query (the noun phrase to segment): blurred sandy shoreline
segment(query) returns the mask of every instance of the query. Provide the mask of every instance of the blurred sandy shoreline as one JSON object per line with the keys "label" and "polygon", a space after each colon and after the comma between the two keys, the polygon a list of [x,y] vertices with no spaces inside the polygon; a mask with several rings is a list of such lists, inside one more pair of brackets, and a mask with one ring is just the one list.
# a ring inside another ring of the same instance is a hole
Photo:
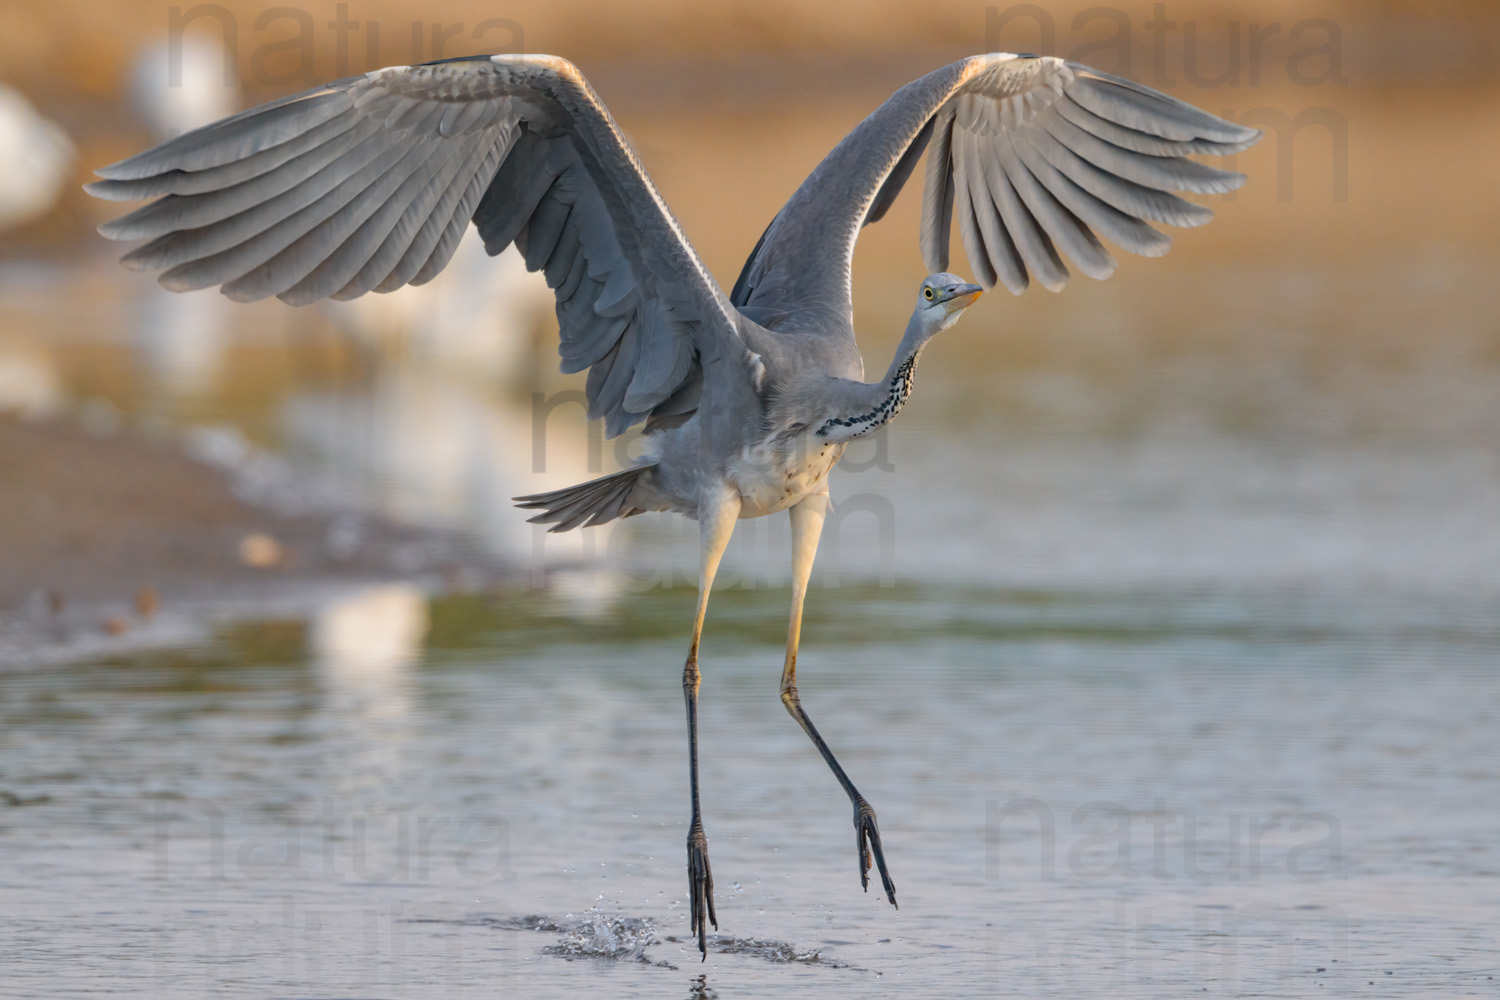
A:
{"label": "blurred sandy shoreline", "polygon": [[29,421],[0,416],[0,467],[6,471],[6,487],[0,493],[0,666],[172,642],[225,616],[306,615],[322,594],[383,582],[404,581],[426,588],[481,585],[506,571],[472,541],[438,531],[402,527],[363,512],[325,508],[291,512],[252,502],[237,493],[229,473],[195,457],[176,439],[152,440],[131,429],[101,434],[61,420]]}

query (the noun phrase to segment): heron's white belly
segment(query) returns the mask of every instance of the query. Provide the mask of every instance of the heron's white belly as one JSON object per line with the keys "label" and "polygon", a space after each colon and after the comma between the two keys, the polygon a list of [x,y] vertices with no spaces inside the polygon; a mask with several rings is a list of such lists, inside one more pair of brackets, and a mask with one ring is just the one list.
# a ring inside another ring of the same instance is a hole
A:
{"label": "heron's white belly", "polygon": [[819,492],[829,472],[844,450],[843,444],[823,441],[809,434],[785,441],[746,447],[729,467],[729,478],[739,491],[742,506],[740,518],[761,516],[788,508],[812,493]]}

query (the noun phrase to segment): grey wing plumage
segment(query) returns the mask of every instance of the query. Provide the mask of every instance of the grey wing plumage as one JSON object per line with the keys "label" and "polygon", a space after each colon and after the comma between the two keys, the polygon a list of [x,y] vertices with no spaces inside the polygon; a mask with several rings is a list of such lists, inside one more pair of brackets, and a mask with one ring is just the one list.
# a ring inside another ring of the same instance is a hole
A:
{"label": "grey wing plumage", "polygon": [[696,406],[704,364],[743,356],[731,306],[681,231],[606,109],[570,62],[550,56],[492,56],[385,69],[337,82],[236,115],[101,170],[88,191],[104,199],[159,199],[100,228],[111,239],[149,241],[122,258],[132,268],[161,270],[160,283],[176,292],[216,285],[239,302],[272,296],[297,305],[430,281],[446,265],[471,219],[493,255],[515,242],[530,269],[543,271],[556,296],[564,371],[588,371],[589,415],[604,418],[612,435],[645,417],[679,418]]}
{"label": "grey wing plumage", "polygon": [[902,88],[847,136],[819,165],[773,221],[746,263],[730,297],[733,304],[761,322],[787,327],[849,321],[851,257],[859,229],[883,216],[926,151],[927,163],[919,246],[929,272],[945,271],[954,216],[977,281],[988,289],[1001,282],[1018,295],[1033,276],[1050,291],[1062,288],[1070,275],[1063,257],[1091,277],[1106,278],[1117,266],[1098,236],[1131,253],[1155,257],[1167,251],[1171,240],[1149,222],[1196,227],[1213,213],[1171,192],[1217,193],[1235,189],[1245,177],[1190,161],[1189,155],[1231,153],[1251,146],[1261,134],[1129,81],[1057,58],[992,54],[955,62]]}

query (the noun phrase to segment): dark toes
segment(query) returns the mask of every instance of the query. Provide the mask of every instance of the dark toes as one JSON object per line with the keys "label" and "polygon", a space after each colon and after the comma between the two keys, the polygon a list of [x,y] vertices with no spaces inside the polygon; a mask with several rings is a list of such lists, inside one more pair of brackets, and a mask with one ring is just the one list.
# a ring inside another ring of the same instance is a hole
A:
{"label": "dark toes", "polygon": [[872,854],[882,882],[882,886],[890,903],[899,908],[896,900],[894,883],[889,874],[873,808],[861,799],[856,806],[854,821],[856,827],[858,859],[862,886],[867,893]]}
{"label": "dark toes", "polygon": [[695,824],[688,837],[687,846],[690,895],[690,919],[693,933],[697,936],[701,955],[706,961],[706,928],[709,923],[717,930],[717,924],[713,901],[713,882],[707,854],[706,837],[701,827]]}

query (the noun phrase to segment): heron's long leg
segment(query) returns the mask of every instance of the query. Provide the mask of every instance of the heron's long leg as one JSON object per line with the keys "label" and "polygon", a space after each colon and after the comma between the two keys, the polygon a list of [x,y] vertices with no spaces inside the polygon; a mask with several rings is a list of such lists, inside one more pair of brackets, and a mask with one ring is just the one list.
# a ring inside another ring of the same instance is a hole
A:
{"label": "heron's long leg", "polygon": [[688,869],[690,889],[690,915],[693,933],[697,935],[701,955],[706,961],[706,923],[717,925],[712,896],[713,883],[707,855],[707,844],[701,821],[698,770],[697,727],[697,696],[701,675],[697,664],[699,644],[710,592],[720,561],[734,529],[740,510],[738,493],[725,489],[703,499],[699,507],[700,535],[700,581],[690,649],[684,668],[683,682],[689,737],[692,820],[687,840]]}
{"label": "heron's long leg", "polygon": [[828,505],[827,489],[822,493],[810,496],[790,508],[792,543],[793,593],[786,654],[781,684],[781,698],[787,710],[809,736],[853,804],[859,869],[862,886],[867,890],[872,851],[888,900],[896,906],[895,888],[885,861],[874,810],[857,790],[801,706],[796,684],[796,665],[804,600]]}

